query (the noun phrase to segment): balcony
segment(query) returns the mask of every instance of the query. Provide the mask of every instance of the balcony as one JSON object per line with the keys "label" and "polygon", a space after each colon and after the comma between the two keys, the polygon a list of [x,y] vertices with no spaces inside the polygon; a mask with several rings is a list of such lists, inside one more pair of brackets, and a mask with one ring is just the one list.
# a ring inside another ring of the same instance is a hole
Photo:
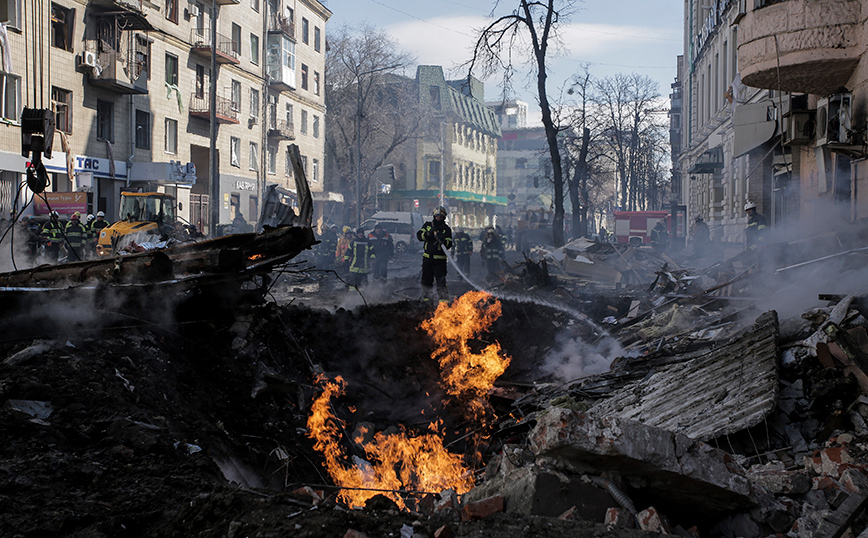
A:
{"label": "balcony", "polygon": [[90,85],[102,88],[122,94],[135,94],[142,95],[148,93],[147,82],[147,74],[144,64],[133,60],[134,56],[120,53],[114,50],[97,52],[85,50],[82,54],[82,67],[87,74]]}
{"label": "balcony", "polygon": [[272,123],[267,132],[268,139],[279,140],[294,140],[294,125],[283,120]]}
{"label": "balcony", "polygon": [[751,87],[824,95],[828,95],[848,83],[859,61],[859,28],[861,0],[789,0],[771,3],[767,2],[745,14],[739,25],[738,59],[742,82]]}
{"label": "balcony", "polygon": [[281,15],[271,13],[268,18],[268,33],[282,33],[291,39],[295,40],[294,31],[294,22]]}
{"label": "balcony", "polygon": [[[217,96],[216,107],[216,118],[218,124],[239,124],[238,115],[238,111],[233,105],[232,100]],[[200,118],[210,122],[210,112],[209,99],[207,96],[199,97],[193,94],[191,98],[189,109],[190,116]]]}
{"label": "balcony", "polygon": [[216,4],[223,6],[224,5],[236,5],[240,4],[240,0],[216,0]]}
{"label": "balcony", "polygon": [[[236,65],[240,63],[240,44],[234,42],[229,38],[218,33],[216,37],[217,45],[216,58],[217,64],[231,64]],[[198,29],[191,30],[191,53],[206,59],[210,61],[211,55],[211,37],[209,33],[200,33]]]}
{"label": "balcony", "polygon": [[123,30],[144,31],[151,31],[155,28],[147,21],[146,16],[143,10],[143,0],[90,0],[88,6],[94,9],[95,13],[110,15],[117,18]]}

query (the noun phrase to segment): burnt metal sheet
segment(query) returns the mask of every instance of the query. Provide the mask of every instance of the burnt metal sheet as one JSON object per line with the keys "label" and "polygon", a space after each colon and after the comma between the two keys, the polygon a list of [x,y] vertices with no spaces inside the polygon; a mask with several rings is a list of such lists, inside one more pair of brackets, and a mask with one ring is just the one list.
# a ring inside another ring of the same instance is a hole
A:
{"label": "burnt metal sheet", "polygon": [[663,367],[647,378],[623,388],[590,409],[589,413],[598,416],[617,416],[683,434],[693,439],[705,441],[746,429],[759,423],[775,408],[778,389],[778,329],[777,314],[773,310],[760,316],[751,328],[724,345],[689,361]]}

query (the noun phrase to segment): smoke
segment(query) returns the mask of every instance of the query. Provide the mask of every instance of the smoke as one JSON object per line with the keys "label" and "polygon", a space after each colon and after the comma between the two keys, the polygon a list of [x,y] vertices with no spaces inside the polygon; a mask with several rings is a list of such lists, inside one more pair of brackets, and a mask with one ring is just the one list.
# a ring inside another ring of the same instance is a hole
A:
{"label": "smoke", "polygon": [[557,335],[554,345],[546,355],[541,367],[542,371],[560,381],[566,383],[585,377],[606,372],[615,358],[627,355],[624,349],[617,340],[608,337],[604,338],[597,343],[588,343],[570,331],[563,331]]}

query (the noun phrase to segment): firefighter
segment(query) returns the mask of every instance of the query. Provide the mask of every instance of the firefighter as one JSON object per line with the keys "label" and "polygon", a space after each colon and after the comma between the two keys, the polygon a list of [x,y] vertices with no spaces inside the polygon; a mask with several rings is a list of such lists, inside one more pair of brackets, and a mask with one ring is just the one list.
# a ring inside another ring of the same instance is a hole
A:
{"label": "firefighter", "polygon": [[480,251],[481,256],[486,266],[487,272],[487,276],[491,277],[495,275],[500,271],[502,263],[504,259],[504,249],[502,241],[494,228],[489,227],[486,232],[485,240],[483,242]]}
{"label": "firefighter", "polygon": [[28,262],[31,266],[36,264],[39,249],[41,228],[35,220],[27,216],[23,216],[20,221],[20,227],[22,235],[25,239],[27,250],[27,258]]}
{"label": "firefighter", "polygon": [[450,249],[453,241],[451,228],[446,224],[447,209],[439,205],[433,211],[432,220],[425,223],[417,233],[417,240],[424,242],[423,253],[421,283],[424,301],[430,300],[430,295],[436,279],[439,301],[448,301],[448,292],[446,280],[447,272],[447,259],[445,251],[440,248]]}
{"label": "firefighter", "polygon": [[89,238],[89,231],[85,225],[81,223],[81,213],[77,211],[73,213],[65,229],[66,244],[68,252],[67,261],[79,261],[84,259],[83,246],[84,242]]}
{"label": "firefighter", "polygon": [[756,250],[765,245],[768,227],[764,216],[758,213],[756,204],[751,201],[747,201],[743,207],[748,217],[748,224],[745,230],[745,244],[746,250]]}
{"label": "firefighter", "polygon": [[704,221],[700,215],[696,215],[692,233],[693,251],[695,256],[699,258],[704,257],[706,249],[710,240],[710,234],[708,226]]}
{"label": "firefighter", "polygon": [[373,269],[374,271],[374,281],[378,280],[387,281],[388,261],[393,257],[394,251],[394,242],[391,236],[383,227],[382,223],[377,223],[372,231],[368,236],[368,240],[372,245],[375,257]]}
{"label": "firefighter", "polygon": [[668,239],[668,232],[664,221],[659,220],[652,230],[650,236],[652,246],[655,251],[662,252],[667,249]]}
{"label": "firefighter", "polygon": [[330,269],[335,261],[336,252],[338,239],[337,235],[336,226],[331,226],[323,225],[323,229],[320,238],[320,243],[316,249],[316,270],[326,271]]}
{"label": "firefighter", "polygon": [[348,226],[344,226],[341,235],[338,239],[335,251],[335,258],[340,267],[346,272],[347,267],[347,254],[350,244],[353,239],[352,229]]}
{"label": "firefighter", "polygon": [[470,236],[465,232],[463,228],[456,228],[456,232],[453,238],[453,243],[452,252],[459,270],[465,274],[469,276],[471,256],[473,251],[473,242]]}
{"label": "firefighter", "polygon": [[42,226],[41,233],[42,240],[45,245],[45,259],[50,263],[56,263],[58,259],[59,249],[63,242],[63,227],[59,221],[59,213],[53,210],[50,215],[50,219]]}
{"label": "firefighter", "polygon": [[96,230],[92,227],[95,221],[95,216],[92,214],[88,214],[84,224],[86,232],[82,250],[86,259],[93,259],[96,255],[96,243],[95,239],[97,236]]}
{"label": "firefighter", "polygon": [[375,258],[374,250],[372,244],[368,241],[363,228],[358,228],[347,252],[349,263],[350,285],[358,290],[362,285],[367,284],[367,278],[371,268],[372,262]]}

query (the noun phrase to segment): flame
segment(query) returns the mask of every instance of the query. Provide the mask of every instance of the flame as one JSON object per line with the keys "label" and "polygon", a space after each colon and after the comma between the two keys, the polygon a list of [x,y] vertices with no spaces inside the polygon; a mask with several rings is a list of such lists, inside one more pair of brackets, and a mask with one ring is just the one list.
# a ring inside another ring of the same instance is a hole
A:
{"label": "flame", "polygon": [[[315,441],[314,448],[324,455],[324,465],[335,484],[341,488],[337,498],[352,506],[363,506],[368,499],[378,494],[386,495],[404,510],[408,507],[400,492],[439,492],[450,488],[461,494],[474,487],[473,475],[460,456],[447,451],[443,443],[442,420],[430,424],[426,433],[411,436],[405,431],[389,435],[379,432],[363,447],[366,460],[353,455],[352,464],[340,442],[344,424],[332,411],[330,401],[344,392],[347,383],[340,377],[331,382],[322,376],[317,381],[322,387],[322,393],[314,401],[308,421],[309,437]],[[502,355],[500,345],[496,342],[475,353],[470,344],[488,330],[501,313],[501,304],[486,292],[469,292],[455,300],[452,304],[440,303],[433,318],[421,324],[438,346],[432,356],[440,362],[441,381],[447,393],[464,404],[470,416],[485,426],[489,407],[486,397],[496,379],[505,371],[511,359]],[[361,428],[353,442],[361,445],[368,431]]]}
{"label": "flame", "polygon": [[[432,424],[428,427],[433,432],[411,437],[404,432],[388,435],[378,432],[364,448],[367,459],[354,458],[356,465],[346,466],[347,456],[339,441],[344,423],[332,413],[330,403],[332,397],[342,395],[347,383],[339,376],[333,382],[319,379],[324,391],[313,403],[308,421],[309,436],[315,441],[314,449],[322,453],[325,459],[324,465],[336,485],[342,488],[367,488],[363,489],[341,489],[338,495],[339,499],[352,506],[363,506],[368,499],[380,493],[390,498],[402,509],[407,509],[405,501],[399,494],[399,490],[410,491],[437,492],[451,488],[461,494],[473,487],[473,475],[463,464],[460,456],[448,452],[443,445],[442,435],[438,432],[440,424]],[[362,440],[366,431],[361,431],[354,441],[358,443]]]}
{"label": "flame", "polygon": [[433,318],[422,323],[421,327],[428,332],[438,346],[432,356],[440,362],[441,380],[448,395],[467,402],[469,417],[483,422],[488,407],[486,397],[498,377],[505,371],[511,360],[508,356],[502,356],[500,345],[496,342],[489,345],[477,354],[470,347],[469,342],[488,330],[502,312],[501,303],[487,293],[473,291],[464,294],[451,304],[440,303]]}

